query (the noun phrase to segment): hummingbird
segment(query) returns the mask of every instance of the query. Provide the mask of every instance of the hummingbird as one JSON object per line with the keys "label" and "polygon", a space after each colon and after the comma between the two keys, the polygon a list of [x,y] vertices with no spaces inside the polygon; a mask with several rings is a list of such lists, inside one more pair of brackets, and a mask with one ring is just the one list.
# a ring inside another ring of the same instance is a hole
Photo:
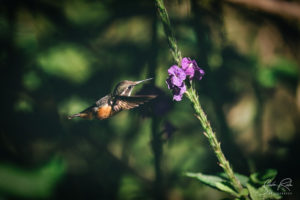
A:
{"label": "hummingbird", "polygon": [[137,81],[133,81],[125,80],[118,83],[111,94],[109,94],[96,101],[95,104],[80,112],[67,117],[70,119],[77,117],[89,119],[93,119],[95,118],[101,120],[109,118],[122,111],[123,110],[128,110],[139,106],[139,105],[151,100],[152,99],[156,98],[156,95],[135,95],[131,96],[132,91],[135,86],[146,81],[153,79],[153,78]]}

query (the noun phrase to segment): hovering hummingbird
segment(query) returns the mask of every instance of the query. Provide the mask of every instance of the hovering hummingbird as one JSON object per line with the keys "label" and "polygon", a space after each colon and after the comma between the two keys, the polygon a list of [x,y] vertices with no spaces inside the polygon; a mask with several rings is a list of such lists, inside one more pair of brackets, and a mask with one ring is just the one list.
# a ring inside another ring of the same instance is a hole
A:
{"label": "hovering hummingbird", "polygon": [[128,110],[138,106],[152,99],[156,98],[156,95],[138,95],[130,96],[132,91],[135,86],[139,84],[152,79],[151,78],[139,81],[131,81],[125,80],[118,83],[112,93],[105,96],[98,100],[95,104],[91,106],[79,113],[68,116],[68,120],[77,117],[91,119],[96,118],[100,120],[107,119],[123,110]]}

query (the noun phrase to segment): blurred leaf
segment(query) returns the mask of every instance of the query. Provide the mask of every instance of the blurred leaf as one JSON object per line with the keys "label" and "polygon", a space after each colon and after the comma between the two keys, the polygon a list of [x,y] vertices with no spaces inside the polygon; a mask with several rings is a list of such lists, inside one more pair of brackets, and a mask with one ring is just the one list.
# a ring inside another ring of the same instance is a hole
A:
{"label": "blurred leaf", "polygon": [[[192,148],[196,145],[200,143],[196,140],[191,137],[188,137],[183,140],[184,139],[176,139],[173,143],[171,147],[170,146],[167,153],[165,153],[169,156],[166,158],[168,164],[169,162],[171,166],[172,166],[177,170],[179,171],[196,170],[200,163],[205,160],[205,155],[206,157],[207,153],[206,149],[201,146],[197,148]],[[186,156],[186,152],[193,152],[188,156]],[[202,160],[198,159],[200,158],[204,159]]]}
{"label": "blurred leaf", "polygon": [[274,87],[276,83],[276,78],[272,70],[273,69],[268,68],[264,68],[260,67],[258,71],[257,78],[259,83],[263,86],[269,88]]}
{"label": "blurred leaf", "polygon": [[38,56],[38,62],[41,68],[47,73],[51,75],[66,79],[74,83],[82,83],[88,80],[91,74],[91,59],[87,52],[83,51],[83,50],[76,47],[68,46],[57,47],[53,48],[49,51]]}
{"label": "blurred leaf", "polygon": [[31,71],[23,75],[23,84],[25,87],[27,89],[31,91],[38,89],[41,85],[41,81],[40,77],[35,73],[37,72]]}
{"label": "blurred leaf", "polygon": [[22,97],[16,101],[14,106],[14,110],[18,112],[22,112],[26,113],[34,111],[33,110],[33,103],[31,99],[26,96],[24,96]]}
{"label": "blurred leaf", "polygon": [[101,22],[105,21],[109,16],[110,15],[109,11],[102,3],[98,2],[74,1],[66,1],[65,4],[64,9],[67,17],[73,22],[80,25],[84,25],[93,23],[94,24],[98,24]]}
{"label": "blurred leaf", "polygon": [[60,159],[54,159],[43,167],[39,169],[33,170],[26,170],[12,165],[0,164],[0,193],[29,198],[43,198],[48,197],[51,195],[56,184],[62,177],[65,172],[65,165]]}
{"label": "blurred leaf", "polygon": [[121,135],[128,131],[130,127],[132,118],[129,117],[130,112],[121,112],[120,114],[116,115],[114,119],[115,119],[108,122],[109,123],[116,134],[121,134]]}
{"label": "blurred leaf", "polygon": [[208,58],[208,65],[211,69],[212,67],[212,70],[216,70],[216,69],[221,67],[223,63],[223,59],[221,54],[218,52],[214,52],[210,54]]}
{"label": "blurred leaf", "polygon": [[143,193],[142,191],[141,184],[135,177],[127,175],[126,175],[121,178],[120,188],[118,194],[119,199],[126,200],[139,199],[141,199],[137,197],[141,197]]}
{"label": "blurred leaf", "polygon": [[263,86],[268,88],[273,87],[274,87],[278,80],[282,79],[283,78],[292,78],[297,79],[299,71],[297,64],[290,60],[282,57],[283,58],[278,58],[274,63],[267,67],[259,67],[257,77],[258,82]]}
{"label": "blurred leaf", "polygon": [[197,37],[194,29],[188,26],[185,26],[184,25],[180,26],[177,30],[177,31],[181,36],[182,38],[180,39],[185,40],[185,43],[194,44],[197,42]]}
{"label": "blurred leaf", "polygon": [[276,199],[281,199],[281,196],[278,194],[274,192],[267,186],[262,186],[258,188],[255,187],[250,184],[247,184],[247,187],[249,191],[251,199],[255,200],[259,200]]}
{"label": "blurred leaf", "polygon": [[257,184],[262,185],[266,183],[266,181],[271,181],[276,177],[277,173],[278,172],[274,169],[268,169],[262,172],[257,172],[250,175],[250,179],[253,183]]}
{"label": "blurred leaf", "polygon": [[[146,44],[150,43],[151,34],[150,30],[148,27],[150,26],[150,22],[147,18],[139,17],[130,17],[132,18],[124,19],[119,19],[114,22],[111,26],[109,26],[99,40],[99,44],[103,44],[111,46],[112,45],[117,45],[123,42],[129,42],[141,48]],[[120,54],[120,56],[125,56],[125,63],[123,64],[128,64],[130,57],[125,54]]]}
{"label": "blurred leaf", "polygon": [[299,70],[297,65],[294,61],[287,59],[283,57],[279,57],[281,58],[278,58],[272,66],[272,67],[274,70],[278,75],[282,75],[294,77],[298,77],[298,74]]}
{"label": "blurred leaf", "polygon": [[34,30],[36,35],[39,42],[43,40],[44,38],[46,39],[57,30],[55,27],[55,25],[45,16],[41,14],[37,14],[35,18],[34,19]]}
{"label": "blurred leaf", "polygon": [[15,45],[21,49],[22,49],[22,51],[27,53],[27,55],[34,55],[36,52],[38,48],[38,41],[35,28],[35,23],[33,15],[26,9],[20,9],[17,13],[17,18],[18,22],[16,28],[15,36],[14,41],[15,39]]}
{"label": "blurred leaf", "polygon": [[219,190],[230,194],[237,197],[239,196],[237,192],[235,192],[235,191],[227,180],[219,176],[205,175],[201,173],[188,173],[184,174],[189,177],[198,179],[201,182],[209,186]]}

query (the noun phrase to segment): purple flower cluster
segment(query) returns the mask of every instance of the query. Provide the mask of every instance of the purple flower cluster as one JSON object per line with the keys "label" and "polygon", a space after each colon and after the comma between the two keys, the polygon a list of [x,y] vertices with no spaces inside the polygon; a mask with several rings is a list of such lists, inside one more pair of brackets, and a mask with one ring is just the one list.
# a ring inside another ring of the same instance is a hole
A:
{"label": "purple flower cluster", "polygon": [[195,60],[191,60],[190,58],[185,58],[187,57],[183,58],[181,62],[182,68],[187,76],[189,76],[190,80],[195,78],[197,80],[201,80],[205,73],[204,70],[199,67],[198,66]]}
{"label": "purple flower cluster", "polygon": [[196,79],[197,80],[201,80],[205,73],[204,70],[199,67],[198,66],[195,60],[190,60],[192,59],[186,57],[182,59],[181,64],[182,68],[181,68],[176,65],[171,66],[168,70],[169,77],[167,78],[166,82],[168,86],[168,89],[171,89],[174,96],[173,95],[173,100],[177,101],[181,101],[183,95],[186,91],[186,86],[184,82],[187,76],[190,80]]}

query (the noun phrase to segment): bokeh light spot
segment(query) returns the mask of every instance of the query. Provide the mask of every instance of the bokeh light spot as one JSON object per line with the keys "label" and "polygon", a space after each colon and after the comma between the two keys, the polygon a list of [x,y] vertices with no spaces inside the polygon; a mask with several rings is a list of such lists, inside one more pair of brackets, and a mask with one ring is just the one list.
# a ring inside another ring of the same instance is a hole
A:
{"label": "bokeh light spot", "polygon": [[62,46],[58,47],[55,47],[46,53],[42,54],[38,57],[38,62],[43,71],[50,75],[52,75],[69,81],[76,84],[82,83],[88,80],[91,74],[91,65],[90,56],[86,52],[81,49],[75,47],[67,46]]}
{"label": "bokeh light spot", "polygon": [[31,71],[29,72],[25,74],[24,73],[23,80],[23,84],[25,87],[27,89],[31,91],[38,89],[41,85],[41,81],[42,82],[40,78],[36,73],[37,72]]}

